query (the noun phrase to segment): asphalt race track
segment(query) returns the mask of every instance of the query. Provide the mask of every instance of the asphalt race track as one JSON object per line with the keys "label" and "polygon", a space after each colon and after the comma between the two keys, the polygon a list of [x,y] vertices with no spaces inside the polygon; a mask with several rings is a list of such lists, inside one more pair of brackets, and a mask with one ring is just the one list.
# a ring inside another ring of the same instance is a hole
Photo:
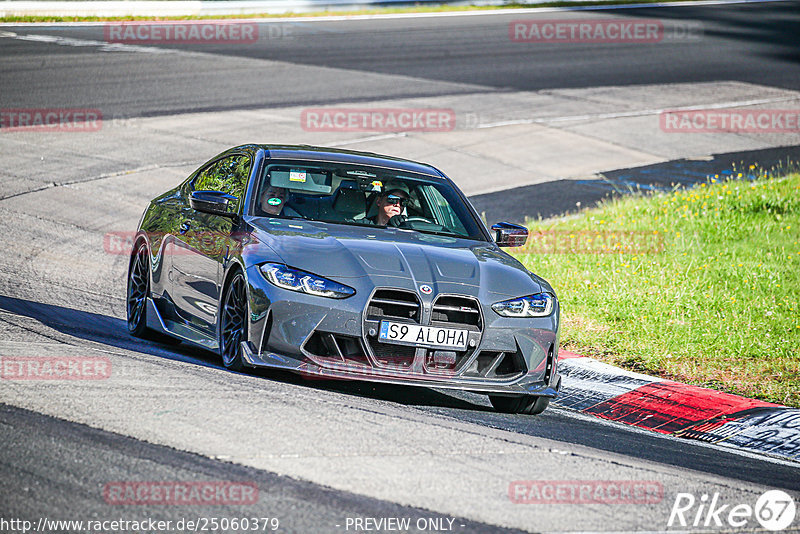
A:
{"label": "asphalt race track", "polygon": [[[666,28],[675,28],[675,38],[666,37],[656,48],[625,44],[603,49],[588,43],[540,43],[534,47],[509,40],[508,23],[528,16],[517,14],[459,17],[326,22],[266,23],[260,33],[258,45],[165,45],[160,48],[200,52],[198,56],[159,54],[155,57],[120,54],[87,54],[86,46],[55,46],[47,41],[3,41],[2,71],[15,73],[0,80],[0,93],[5,107],[53,106],[102,108],[107,116],[129,116],[297,105],[314,105],[403,97],[457,94],[479,89],[497,92],[732,80],[800,90],[796,67],[798,59],[797,34],[800,7],[794,1],[752,5],[650,9],[604,12],[601,16],[663,20]],[[20,35],[33,34],[88,41],[104,41],[103,25],[84,27],[6,28]],[[600,19],[596,11],[541,14],[542,19]]]}
{"label": "asphalt race track", "polygon": [[[148,200],[170,187],[215,154],[236,143],[285,141],[342,146],[431,160],[460,183],[486,217],[554,215],[620,191],[614,184],[669,188],[676,175],[686,184],[738,161],[779,161],[800,155],[800,136],[791,134],[670,137],[657,129],[657,109],[724,102],[795,110],[800,102],[800,4],[778,2],[717,6],[557,12],[534,15],[552,20],[605,18],[658,19],[668,28],[692,28],[693,34],[653,45],[529,44],[509,41],[508,23],[534,14],[512,14],[329,21],[270,21],[256,45],[108,45],[101,25],[0,26],[0,108],[84,108],[101,110],[105,122],[101,132],[0,132],[0,357],[93,356],[111,366],[107,380],[71,381],[0,380],[0,532],[17,532],[1,520],[160,520],[173,522],[214,518],[278,518],[278,532],[418,532],[729,531],[730,525],[691,524],[699,508],[685,514],[690,525],[668,524],[678,492],[751,508],[767,489],[784,489],[800,503],[800,464],[644,432],[552,406],[539,417],[496,414],[484,396],[430,389],[308,380],[277,372],[231,373],[215,355],[181,345],[171,346],[131,339],[124,326],[126,257],[108,241],[109,232],[133,230]],[[298,123],[301,108],[339,105],[453,107],[460,125],[453,131],[413,135],[307,132]],[[257,487],[257,501],[231,504],[124,505],[106,498],[110,483],[228,481]],[[649,502],[516,504],[508,493],[516,481],[635,481],[658,485],[664,493]],[[355,523],[354,518],[409,518],[410,529],[392,528],[389,523]],[[499,185],[487,188],[479,167],[490,168]],[[753,531],[762,526],[752,517],[740,530]],[[81,532],[87,529],[50,527],[49,532]]]}

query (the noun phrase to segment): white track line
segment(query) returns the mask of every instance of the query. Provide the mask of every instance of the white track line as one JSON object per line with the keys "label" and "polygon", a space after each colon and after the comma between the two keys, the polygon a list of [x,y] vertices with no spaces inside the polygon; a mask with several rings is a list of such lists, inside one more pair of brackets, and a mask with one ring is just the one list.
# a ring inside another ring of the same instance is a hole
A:
{"label": "white track line", "polygon": [[694,111],[701,110],[736,108],[790,101],[800,100],[800,93],[794,96],[736,101],[732,101],[688,106],[620,112],[566,116],[544,118],[501,121],[493,123],[479,124],[477,129],[498,127],[523,124],[549,124],[563,122],[608,119],[656,115],[666,112]]}
{"label": "white track line", "polygon": [[59,36],[32,34],[20,35],[13,32],[5,31],[0,31],[0,38],[8,38],[25,41],[53,44],[62,46],[83,47],[87,47],[96,46],[100,51],[109,52],[142,52],[152,54],[187,53],[192,54],[195,52],[189,52],[167,48],[161,48],[153,46],[144,46],[119,43],[111,43],[104,41],[70,38]]}

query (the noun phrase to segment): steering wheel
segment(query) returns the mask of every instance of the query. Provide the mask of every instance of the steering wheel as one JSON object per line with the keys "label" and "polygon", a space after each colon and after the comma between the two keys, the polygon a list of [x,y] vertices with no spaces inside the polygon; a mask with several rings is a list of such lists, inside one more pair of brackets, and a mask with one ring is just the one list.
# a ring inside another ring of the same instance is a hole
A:
{"label": "steering wheel", "polygon": [[408,217],[404,219],[404,222],[422,222],[432,224],[434,222],[427,218],[419,216],[411,216],[413,217]]}
{"label": "steering wheel", "polygon": [[396,227],[401,228],[413,227],[413,224],[409,226],[409,223],[419,222],[427,224],[434,224],[428,219],[423,217],[417,216],[408,217],[401,215],[395,215],[389,219],[388,226]]}

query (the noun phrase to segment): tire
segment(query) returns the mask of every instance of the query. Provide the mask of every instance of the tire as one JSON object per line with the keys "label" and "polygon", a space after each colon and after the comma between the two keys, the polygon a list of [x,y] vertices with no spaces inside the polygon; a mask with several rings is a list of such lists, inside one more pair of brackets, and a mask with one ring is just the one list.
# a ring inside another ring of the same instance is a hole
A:
{"label": "tire", "polygon": [[153,330],[147,327],[147,299],[150,294],[149,255],[146,243],[142,241],[134,249],[129,266],[126,301],[128,331],[132,336],[143,339],[173,345],[179,344],[180,340]]}
{"label": "tire", "polygon": [[497,412],[505,413],[535,415],[541,414],[549,406],[550,398],[537,396],[524,395],[511,397],[509,396],[489,395],[490,402]]}
{"label": "tire", "polygon": [[240,270],[231,279],[224,292],[219,315],[220,319],[218,340],[220,355],[226,368],[235,371],[240,371],[244,369],[244,361],[242,355],[241,343],[247,339],[247,331],[246,327],[247,311],[246,282],[243,274]]}

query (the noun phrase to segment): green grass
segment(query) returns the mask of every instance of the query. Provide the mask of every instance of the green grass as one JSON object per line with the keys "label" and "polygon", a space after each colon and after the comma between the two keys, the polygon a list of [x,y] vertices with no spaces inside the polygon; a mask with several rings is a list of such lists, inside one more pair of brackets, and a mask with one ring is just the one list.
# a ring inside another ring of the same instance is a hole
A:
{"label": "green grass", "polygon": [[458,6],[442,5],[376,8],[341,11],[333,10],[327,11],[274,14],[264,13],[237,15],[181,16],[134,16],[112,17],[82,16],[8,16],[0,17],[0,22],[83,22],[106,21],[112,22],[127,21],[193,20],[207,20],[298,17],[342,16],[407,13],[430,13],[506,9],[549,7],[570,7],[658,3],[663,1],[670,2],[685,1],[683,0],[585,0],[571,1],[555,0],[532,4],[517,2],[510,2],[497,6]]}
{"label": "green grass", "polygon": [[[758,175],[757,180],[710,178],[707,183],[669,193],[624,196],[571,216],[532,223],[529,243],[515,254],[527,267],[552,283],[562,303],[562,347],[626,368],[800,408],[800,183],[800,174],[795,172],[779,178],[769,177],[763,170],[751,167],[744,172]],[[552,253],[553,235],[567,253]],[[596,234],[603,238],[590,242]]]}

